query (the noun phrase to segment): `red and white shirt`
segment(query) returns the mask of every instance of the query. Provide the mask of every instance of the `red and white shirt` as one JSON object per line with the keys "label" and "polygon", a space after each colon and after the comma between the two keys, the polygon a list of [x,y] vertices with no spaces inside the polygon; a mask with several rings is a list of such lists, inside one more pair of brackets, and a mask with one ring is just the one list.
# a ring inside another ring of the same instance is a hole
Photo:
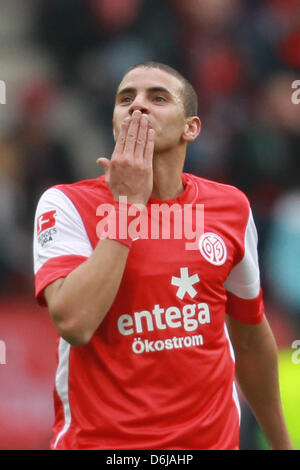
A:
{"label": "red and white shirt", "polygon": [[[225,324],[225,312],[244,323],[255,324],[263,320],[264,310],[257,254],[257,234],[248,200],[242,192],[234,187],[214,182],[188,174],[182,174],[185,190],[175,199],[164,202],[166,208],[192,208],[193,220],[197,221],[196,212],[202,206],[201,232],[197,233],[193,249],[187,249],[188,240],[184,229],[181,237],[140,238],[132,244],[120,288],[111,308],[87,345],[75,348],[58,336],[58,362],[54,393],[55,405],[54,435],[51,444],[51,449],[239,449],[240,410],[235,383],[234,355]],[[99,224],[104,216],[99,207],[104,204],[113,204],[112,195],[103,176],[96,179],[52,187],[43,194],[37,207],[35,223],[34,260],[36,297],[41,305],[45,305],[43,289],[58,278],[65,277],[91,255],[99,240]],[[151,197],[147,206],[149,218],[152,207],[163,202]],[[174,235],[175,211],[171,223],[171,235]]]}

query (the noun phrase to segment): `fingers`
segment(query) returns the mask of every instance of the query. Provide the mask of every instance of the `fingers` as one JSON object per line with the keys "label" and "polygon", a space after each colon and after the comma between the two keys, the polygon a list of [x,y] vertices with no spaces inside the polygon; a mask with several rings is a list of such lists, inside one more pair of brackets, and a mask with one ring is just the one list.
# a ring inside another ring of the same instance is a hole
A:
{"label": "fingers", "polygon": [[137,136],[135,150],[135,157],[140,160],[143,160],[144,156],[144,153],[148,135],[149,124],[149,120],[147,116],[148,115],[142,114],[141,118],[140,119],[140,124]]}
{"label": "fingers", "polygon": [[144,158],[145,162],[147,165],[152,166],[153,157],[155,140],[155,130],[149,127],[148,129],[148,133],[147,140],[144,151]]}
{"label": "fingers", "polygon": [[137,139],[138,134],[139,130],[142,113],[141,112],[137,110],[133,112],[130,124],[129,125],[124,148],[124,153],[129,156],[134,156]]}
{"label": "fingers", "polygon": [[96,159],[98,160],[96,161],[99,166],[102,166],[106,174],[108,170],[110,165],[110,160],[106,158],[98,158],[100,159]]}
{"label": "fingers", "polygon": [[125,144],[129,127],[132,118],[128,117],[126,118],[125,118],[121,125],[121,128],[120,133],[116,142],[114,153],[112,156],[112,160],[114,157],[114,155],[117,156],[121,155],[124,151]]}
{"label": "fingers", "polygon": [[[147,147],[147,156],[152,159],[154,147],[154,132],[149,121],[148,116],[140,111],[136,110],[131,117],[127,117],[122,123],[120,132],[116,144],[114,152],[112,156],[112,160],[123,160],[132,161],[137,160],[142,161],[145,157],[145,152]],[[150,143],[148,141],[150,136]]]}

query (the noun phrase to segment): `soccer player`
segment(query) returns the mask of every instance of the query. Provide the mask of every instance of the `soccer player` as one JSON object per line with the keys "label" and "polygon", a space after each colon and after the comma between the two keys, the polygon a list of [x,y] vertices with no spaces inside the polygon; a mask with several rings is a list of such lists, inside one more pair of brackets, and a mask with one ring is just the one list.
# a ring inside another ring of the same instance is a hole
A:
{"label": "soccer player", "polygon": [[[238,188],[183,173],[187,145],[198,137],[202,126],[197,113],[197,98],[191,85],[175,70],[163,64],[150,62],[132,67],[124,76],[117,90],[113,115],[113,131],[116,143],[111,159],[100,158],[97,163],[104,168],[105,174],[94,179],[52,187],[42,195],[36,211],[34,253],[36,296],[41,305],[47,305],[58,332],[58,361],[54,395],[55,403],[54,432],[51,449],[239,449],[240,410],[235,382],[236,377],[266,436],[272,449],[291,449],[292,445],[285,424],[279,394],[276,345],[265,315],[257,255],[257,235],[248,199]],[[192,248],[188,245],[191,226],[195,228],[196,242]],[[153,215],[152,209],[161,209],[162,217]],[[161,232],[170,228],[168,237]]]}

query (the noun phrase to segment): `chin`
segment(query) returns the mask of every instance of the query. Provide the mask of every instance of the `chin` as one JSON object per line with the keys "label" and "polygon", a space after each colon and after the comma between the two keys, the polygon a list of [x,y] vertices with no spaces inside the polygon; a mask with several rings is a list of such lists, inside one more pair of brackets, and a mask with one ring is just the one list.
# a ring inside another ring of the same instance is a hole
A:
{"label": "chin", "polygon": [[174,150],[177,145],[173,142],[168,144],[169,143],[160,144],[162,143],[156,142],[154,146],[154,153],[157,154],[164,154],[164,153],[172,151],[173,148]]}

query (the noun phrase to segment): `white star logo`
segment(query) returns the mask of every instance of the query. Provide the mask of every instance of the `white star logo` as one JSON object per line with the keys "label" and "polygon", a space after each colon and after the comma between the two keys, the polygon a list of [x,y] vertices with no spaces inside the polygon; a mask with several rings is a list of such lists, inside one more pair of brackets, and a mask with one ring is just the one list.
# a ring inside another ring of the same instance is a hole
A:
{"label": "white star logo", "polygon": [[172,276],[171,284],[176,286],[179,287],[177,291],[176,296],[180,298],[182,300],[187,292],[193,299],[197,293],[197,292],[193,286],[195,284],[201,281],[197,273],[192,276],[189,276],[188,268],[184,267],[186,268],[180,268],[180,277],[178,277]]}

